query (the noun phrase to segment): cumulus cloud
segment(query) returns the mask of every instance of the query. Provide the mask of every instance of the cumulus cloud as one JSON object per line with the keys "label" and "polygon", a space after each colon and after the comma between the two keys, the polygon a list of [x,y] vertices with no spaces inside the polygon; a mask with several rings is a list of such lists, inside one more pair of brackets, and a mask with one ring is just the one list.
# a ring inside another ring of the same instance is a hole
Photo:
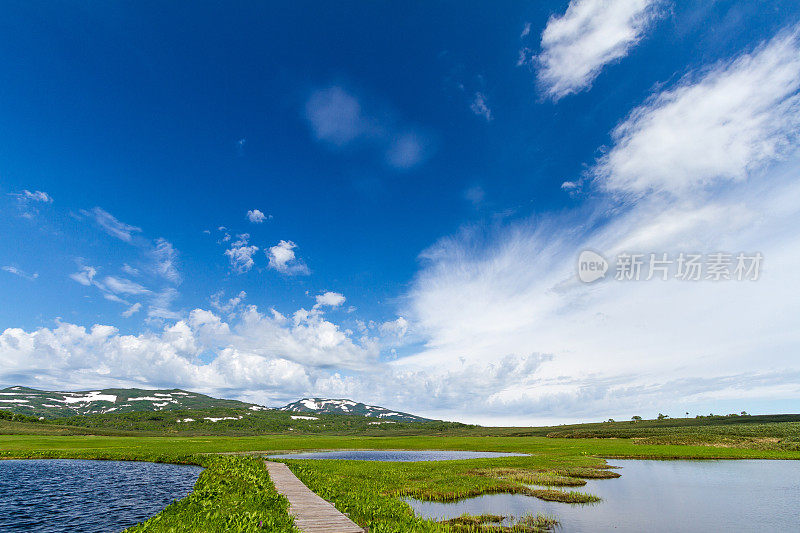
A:
{"label": "cumulus cloud", "polygon": [[38,273],[29,274],[22,270],[13,266],[3,266],[2,270],[9,273],[23,278],[32,281],[39,277]]}
{"label": "cumulus cloud", "polygon": [[[589,88],[604,66],[627,55],[630,49],[639,42],[648,25],[658,16],[659,0],[572,0],[564,14],[550,18],[541,36],[541,52],[536,59],[538,70],[538,80],[548,95],[555,100]],[[530,56],[526,50],[520,55],[520,63],[525,63]]]}
{"label": "cumulus cloud", "polygon": [[271,214],[269,217],[261,211],[257,209],[247,211],[246,216],[248,220],[252,223],[258,224],[262,223],[269,218],[272,218]]}
{"label": "cumulus cloud", "polygon": [[247,295],[245,291],[241,291],[235,296],[224,301],[224,291],[219,291],[211,295],[210,300],[211,306],[218,311],[226,314],[235,311],[242,303],[246,299]]}
{"label": "cumulus cloud", "polygon": [[316,296],[316,303],[314,307],[317,308],[325,306],[334,308],[338,307],[345,302],[346,298],[340,293],[327,291],[323,293]]}
{"label": "cumulus cloud", "polygon": [[718,182],[742,180],[775,159],[787,156],[796,151],[800,118],[800,45],[797,29],[777,36],[752,52],[685,77],[673,87],[654,95],[634,111],[611,133],[615,143],[594,169],[595,177],[606,190],[636,195],[656,191],[678,194]]}
{"label": "cumulus cloud", "polygon": [[142,231],[140,227],[133,226],[120,221],[112,215],[99,207],[96,207],[91,210],[81,210],[81,213],[85,216],[91,217],[104,231],[110,235],[126,242],[132,242],[134,234]]}
{"label": "cumulus cloud", "polygon": [[281,240],[278,244],[269,248],[266,252],[269,261],[268,267],[286,275],[306,275],[310,273],[309,269],[301,260],[297,258],[294,251],[298,246],[292,241]]}
{"label": "cumulus cloud", "polygon": [[259,248],[257,246],[248,244],[250,234],[241,234],[237,236],[237,240],[231,243],[231,247],[223,253],[229,258],[232,269],[238,273],[245,273],[252,269],[254,265],[254,261],[253,257]]}
{"label": "cumulus cloud", "polygon": [[[68,389],[105,386],[180,387],[220,394],[231,395],[231,391],[267,403],[276,398],[283,400],[300,396],[310,391],[317,378],[327,376],[325,369],[333,365],[358,368],[368,364],[377,356],[377,346],[368,339],[354,339],[317,313],[299,312],[289,319],[275,312],[263,316],[255,307],[249,307],[236,323],[227,323],[210,311],[195,308],[186,318],[167,325],[159,332],[123,336],[112,326],[95,325],[88,329],[78,325],[59,322],[56,327],[27,331],[12,327],[0,333],[0,380],[49,388]],[[201,362],[200,355],[209,351],[215,355],[211,362]]]}
{"label": "cumulus cloud", "polygon": [[483,118],[488,122],[493,119],[493,115],[491,110],[488,106],[485,95],[481,92],[476,92],[472,101],[470,105],[470,109],[474,114]]}
{"label": "cumulus cloud", "polygon": [[394,111],[384,105],[372,104],[366,107],[361,99],[342,87],[336,85],[313,92],[306,103],[305,116],[315,138],[333,148],[338,149],[356,145],[376,148],[383,152],[386,163],[397,170],[409,169],[424,162],[432,152],[434,146],[428,135],[423,134],[420,128],[404,124],[396,119]]}
{"label": "cumulus cloud", "polygon": [[381,333],[392,335],[400,338],[404,337],[408,330],[409,324],[407,320],[403,317],[399,317],[392,321],[388,321],[381,324],[380,329]]}

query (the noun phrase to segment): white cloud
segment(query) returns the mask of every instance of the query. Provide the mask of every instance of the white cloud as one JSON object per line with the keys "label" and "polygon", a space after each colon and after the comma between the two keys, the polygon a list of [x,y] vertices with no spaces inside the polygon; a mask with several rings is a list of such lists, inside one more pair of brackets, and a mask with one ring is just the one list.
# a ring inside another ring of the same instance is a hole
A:
{"label": "white cloud", "polygon": [[179,296],[178,291],[172,287],[168,287],[153,295],[147,313],[149,319],[172,320],[176,320],[182,317],[181,313],[171,309],[174,302]]}
{"label": "white cloud", "polygon": [[488,122],[493,119],[493,115],[491,110],[488,106],[485,95],[480,92],[476,92],[470,107],[471,110],[474,114],[483,118]]}
{"label": "white cloud", "polygon": [[[542,52],[537,56],[539,81],[549,96],[556,100],[570,94],[579,92],[589,87],[605,65],[627,55],[630,49],[639,42],[645,29],[658,15],[659,0],[572,0],[564,14],[550,18],[542,34],[541,43]],[[520,61],[527,61],[527,54],[523,54]]]}
{"label": "white cloud", "polygon": [[84,286],[88,286],[92,285],[95,275],[96,277],[97,272],[96,268],[89,266],[82,266],[79,272],[74,273],[70,275],[70,278]]}
{"label": "white cloud", "polygon": [[81,213],[94,219],[97,224],[108,234],[126,242],[131,242],[133,238],[133,234],[142,232],[141,228],[127,224],[118,220],[113,215],[98,207],[96,207],[89,211],[81,209]]}
{"label": "white cloud", "polygon": [[[521,357],[531,353],[547,356],[527,373],[501,373],[487,388],[460,394],[471,405],[468,411],[454,404],[437,415],[455,417],[469,412],[473,421],[484,422],[514,413],[519,419],[546,421],[656,413],[724,409],[723,404],[748,410],[750,400],[735,402],[742,390],[761,400],[800,400],[800,364],[792,355],[800,340],[800,333],[790,323],[800,312],[800,301],[785,296],[800,290],[795,266],[800,263],[800,238],[794,230],[800,222],[800,185],[795,181],[800,161],[780,171],[772,170],[767,183],[742,183],[713,199],[673,202],[651,199],[621,211],[607,224],[607,205],[596,206],[597,213],[576,212],[554,218],[542,217],[495,231],[472,230],[443,240],[423,255],[425,265],[408,296],[404,314],[424,341],[424,349],[393,364],[393,375],[427,376],[404,384],[422,398],[429,389],[457,395],[459,367],[490,373],[508,356]],[[576,281],[575,262],[583,249],[600,250],[609,258],[622,251],[658,252],[699,251],[763,252],[765,268],[758,282],[622,282],[611,280],[588,285]],[[463,390],[468,390],[472,381],[460,381]],[[400,406],[415,408],[410,398]]]}
{"label": "white cloud", "polygon": [[[467,399],[473,421],[498,423],[511,412],[518,414],[506,423],[562,421],[643,413],[747,409],[752,401],[800,400],[800,366],[793,354],[800,338],[789,317],[800,316],[800,299],[785,297],[800,290],[796,267],[800,262],[800,198],[798,140],[790,126],[797,123],[798,47],[793,34],[783,34],[749,54],[712,67],[653,98],[632,114],[615,137],[616,143],[594,172],[611,190],[635,193],[634,198],[597,197],[582,208],[555,216],[542,216],[496,229],[473,227],[444,239],[421,255],[425,264],[407,296],[403,313],[425,345],[413,355],[395,361],[385,380],[408,376],[405,387],[421,398],[431,390],[453,402],[437,416],[457,416]],[[762,252],[765,269],[757,282],[619,282],[612,280],[586,285],[576,279],[575,262],[584,249],[599,250],[610,258],[623,251],[647,252]],[[509,357],[517,361],[528,354],[536,355],[528,371],[492,373]],[[493,376],[488,387],[469,395],[472,374]],[[337,387],[370,388],[359,376],[343,378]],[[696,191],[716,179],[726,186]],[[580,180],[563,185],[574,191]],[[413,397],[400,404],[412,409]],[[699,144],[697,154],[687,145]],[[663,190],[680,194],[651,194]]]}
{"label": "white cloud", "polygon": [[153,268],[156,274],[173,283],[177,284],[181,282],[181,277],[177,268],[177,258],[178,254],[170,242],[162,238],[157,238],[151,253],[153,264]]}
{"label": "white cloud", "polygon": [[316,301],[315,308],[326,306],[334,308],[338,307],[345,302],[346,298],[340,293],[328,291],[323,293],[316,296]]}
{"label": "white cloud", "polygon": [[425,160],[429,155],[429,143],[416,132],[410,132],[394,136],[389,143],[389,147],[386,151],[386,161],[392,167],[399,170],[412,168]]}
{"label": "white cloud", "polygon": [[381,324],[380,329],[382,333],[393,335],[399,338],[404,337],[408,330],[409,324],[407,320],[403,317],[399,317],[392,321],[388,321]]}
{"label": "white cloud", "polygon": [[405,124],[395,118],[395,114],[388,106],[375,104],[366,107],[361,99],[340,86],[333,86],[313,92],[306,103],[305,115],[315,139],[339,150],[354,145],[376,148],[384,154],[385,161],[389,166],[398,170],[409,169],[422,163],[431,155],[433,148],[429,136],[422,133],[419,128]]}
{"label": "white cloud", "polygon": [[122,313],[122,317],[128,318],[140,311],[142,304],[138,302],[132,305]]}
{"label": "white cloud", "polygon": [[253,210],[249,210],[246,215],[247,219],[252,223],[256,223],[258,224],[262,223],[269,218],[272,218],[271,214],[270,216],[265,215],[261,210],[255,209]]}
{"label": "white cloud", "polygon": [[526,22],[520,35],[520,38],[523,39],[529,35],[531,31],[531,24],[530,22]]}
{"label": "white cloud", "polygon": [[223,313],[230,313],[236,310],[245,299],[247,295],[245,291],[240,291],[237,296],[231,298],[226,301],[223,301],[224,291],[219,291],[211,295],[210,300],[211,306],[215,309]]}
{"label": "white cloud", "polygon": [[229,258],[233,270],[238,273],[244,273],[252,269],[254,262],[253,256],[257,252],[259,248],[253,245],[248,245],[250,234],[237,235],[237,240],[231,243],[231,247],[223,253]]}
{"label": "white cloud", "polygon": [[465,200],[471,203],[476,208],[480,206],[484,202],[485,196],[485,192],[483,188],[479,185],[475,185],[465,190],[463,194]]}
{"label": "white cloud", "polygon": [[3,266],[2,270],[20,277],[33,281],[39,277],[39,273],[30,274],[17,268],[13,266]]}
{"label": "white cloud", "polygon": [[53,200],[51,196],[45,192],[41,191],[36,191],[32,192],[28,190],[23,190],[21,196],[25,199],[30,201],[46,203],[52,203]]}
{"label": "white cloud", "polygon": [[269,248],[266,252],[269,261],[268,266],[273,269],[281,273],[289,275],[306,275],[310,273],[308,267],[296,257],[294,250],[298,246],[292,241],[281,240],[278,244]]}
{"label": "white cloud", "polygon": [[132,294],[130,295],[143,294],[149,292],[146,288],[139,284],[127,279],[111,276],[106,276],[103,280],[102,284],[107,290],[116,294]]}
{"label": "white cloud", "polygon": [[752,52],[683,79],[672,88],[655,95],[631,113],[613,132],[614,146],[598,163],[594,173],[602,187],[612,191],[637,195],[654,191],[665,191],[678,194],[721,181],[742,180],[773,160],[790,154],[796,150],[800,120],[800,48],[797,31],[781,34]]}
{"label": "white cloud", "polygon": [[[234,394],[255,399],[262,403],[296,398],[311,391],[316,380],[327,375],[327,367],[365,368],[377,358],[377,345],[369,339],[354,339],[317,313],[299,311],[290,320],[278,314],[263,315],[250,306],[236,323],[227,323],[208,310],[196,309],[185,319],[166,325],[160,332],[135,335],[121,335],[115,327],[96,325],[89,329],[69,323],[58,323],[56,328],[43,328],[29,332],[12,327],[0,333],[0,380],[58,389],[93,388],[104,386],[180,387],[227,396]],[[201,362],[200,355],[210,352],[215,355],[211,362]]]}
{"label": "white cloud", "polygon": [[9,196],[16,198],[20,215],[24,218],[32,219],[39,211],[39,210],[36,204],[49,204],[53,203],[53,199],[48,193],[41,191],[35,191],[23,190],[22,192],[14,193],[9,193]]}
{"label": "white cloud", "polygon": [[340,87],[333,86],[326,89],[315,91],[307,101],[305,110],[307,119],[316,138],[336,146],[342,147],[359,138],[374,136],[379,134],[379,128],[372,118],[364,114],[361,104],[357,98]]}

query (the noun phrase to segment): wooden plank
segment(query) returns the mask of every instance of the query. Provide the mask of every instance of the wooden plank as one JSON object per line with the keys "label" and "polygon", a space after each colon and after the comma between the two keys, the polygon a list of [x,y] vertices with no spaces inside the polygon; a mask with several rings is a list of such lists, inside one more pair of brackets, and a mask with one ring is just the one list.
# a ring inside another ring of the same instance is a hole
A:
{"label": "wooden plank", "polygon": [[277,491],[288,499],[290,504],[289,512],[294,518],[295,525],[304,533],[364,533],[365,530],[353,522],[346,516],[337,510],[333,505],[310,490],[295,476],[285,464],[276,462],[267,461],[266,466]]}

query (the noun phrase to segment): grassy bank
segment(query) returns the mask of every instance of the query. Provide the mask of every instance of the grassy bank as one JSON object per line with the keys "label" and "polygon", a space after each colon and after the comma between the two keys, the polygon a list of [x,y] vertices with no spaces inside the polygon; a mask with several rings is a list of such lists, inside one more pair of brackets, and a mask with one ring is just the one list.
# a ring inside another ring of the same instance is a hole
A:
{"label": "grassy bank", "polygon": [[225,532],[232,531],[247,532],[264,530],[279,533],[298,533],[288,513],[288,501],[277,493],[268,475],[263,461],[253,458],[219,456],[199,460],[205,463],[206,469],[200,475],[192,493],[184,499],[174,502],[157,515],[143,523],[127,530],[128,533],[162,533],[180,531],[203,532]]}

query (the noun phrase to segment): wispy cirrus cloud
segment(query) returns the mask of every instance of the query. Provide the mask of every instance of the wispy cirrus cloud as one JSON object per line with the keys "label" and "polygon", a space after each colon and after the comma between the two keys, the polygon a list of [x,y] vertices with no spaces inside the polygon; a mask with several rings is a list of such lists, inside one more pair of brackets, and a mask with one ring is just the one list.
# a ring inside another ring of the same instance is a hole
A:
{"label": "wispy cirrus cloud", "polygon": [[102,285],[109,291],[115,294],[136,295],[144,294],[150,292],[148,289],[141,285],[128,279],[114,276],[107,276],[102,280]]}
{"label": "wispy cirrus cloud", "polygon": [[[410,389],[430,386],[457,402],[468,402],[477,422],[494,420],[513,410],[542,421],[564,419],[562,412],[577,417],[629,416],[638,409],[647,413],[736,408],[745,390],[749,398],[800,400],[799,365],[791,355],[800,340],[787,318],[800,315],[800,302],[785,295],[796,284],[796,265],[800,260],[800,240],[793,229],[800,223],[800,138],[797,134],[800,55],[795,31],[789,31],[731,60],[712,65],[660,91],[633,112],[612,135],[614,143],[590,172],[601,188],[587,204],[575,211],[537,217],[499,227],[472,226],[444,239],[422,254],[423,265],[401,310],[425,347],[392,363],[391,376],[425,376],[425,382],[404,381]],[[600,250],[609,257],[626,250],[644,252],[693,250],[710,253],[721,250],[762,252],[769,265],[760,280],[743,284],[607,281],[585,286],[576,279],[576,257],[585,249]],[[469,376],[452,369],[467,368],[489,375],[509,356],[517,358],[544,353],[528,373],[499,373],[487,388],[475,388],[475,394],[455,394],[469,388]],[[369,386],[357,377],[340,382],[351,390]],[[572,191],[581,180],[564,185]]]}
{"label": "wispy cirrus cloud", "polygon": [[[139,254],[137,260],[133,261],[136,267],[126,262],[117,267],[124,275],[110,274],[98,278],[99,266],[84,265],[85,259],[78,258],[79,270],[69,275],[71,279],[84,286],[93,287],[98,290],[105,299],[127,306],[127,310],[121,314],[127,319],[137,313],[144,305],[148,305],[148,316],[152,319],[179,319],[179,314],[169,309],[169,304],[179,296],[178,291],[169,285],[179,285],[182,281],[178,266],[179,255],[173,244],[163,238],[150,239],[144,236],[141,228],[121,221],[100,207],[90,210],[81,210],[82,215],[89,218],[99,226],[101,230],[124,243]],[[136,277],[136,281],[124,276]],[[116,270],[106,266],[106,270]],[[171,295],[165,300],[165,294]],[[141,300],[134,303],[130,300]]]}
{"label": "wispy cirrus cloud", "polygon": [[159,238],[154,241],[153,246],[149,253],[151,257],[150,265],[155,274],[174,284],[181,284],[181,277],[178,268],[178,253],[170,242],[163,238]]}
{"label": "wispy cirrus cloud", "polygon": [[16,267],[12,266],[3,266],[2,270],[11,274],[21,277],[30,281],[36,280],[40,275],[37,273],[30,274]]}
{"label": "wispy cirrus cloud", "polygon": [[81,214],[91,218],[99,225],[101,229],[110,235],[126,242],[131,242],[135,234],[141,233],[141,228],[123,222],[98,206],[90,210],[81,210]]}
{"label": "wispy cirrus cloud", "polygon": [[125,278],[117,276],[106,276],[101,279],[98,276],[98,268],[92,266],[82,265],[78,271],[68,275],[72,280],[86,287],[95,287],[102,294],[105,299],[130,306],[132,304],[124,298],[132,296],[139,296],[151,294],[151,291],[142,285]]}
{"label": "wispy cirrus cloud", "polygon": [[133,304],[128,308],[120,314],[125,318],[129,318],[140,311],[143,305],[139,302],[137,302]]}
{"label": "wispy cirrus cloud", "polygon": [[489,108],[486,97],[482,92],[476,92],[470,105],[470,109],[475,115],[483,118],[488,122],[493,120],[492,110]]}
{"label": "wispy cirrus cloud", "polygon": [[384,161],[391,167],[397,170],[409,169],[423,163],[433,152],[435,147],[430,137],[419,127],[404,123],[395,117],[396,113],[387,106],[374,103],[364,105],[364,100],[342,86],[335,85],[312,92],[305,105],[305,117],[316,140],[338,150],[350,147],[366,147],[370,149],[376,149],[382,153]]}
{"label": "wispy cirrus cloud", "polygon": [[774,160],[789,156],[797,150],[800,127],[800,30],[794,28],[778,35],[753,51],[686,76],[672,87],[654,95],[630,114],[612,133],[614,144],[593,169],[593,175],[604,189],[625,194],[640,195],[649,192],[663,191],[678,194],[720,182],[742,180]]}
{"label": "wispy cirrus cloud", "polygon": [[97,273],[97,268],[90,266],[82,266],[79,271],[69,275],[70,278],[82,285],[87,286],[91,286]]}
{"label": "wispy cirrus cloud", "polygon": [[659,8],[663,2],[656,0],[572,0],[564,14],[560,16],[555,15],[550,18],[541,36],[541,51],[537,57],[531,56],[529,48],[521,50],[519,64],[530,64],[536,67],[538,80],[546,94],[554,100],[588,89],[606,65],[627,55],[630,49],[640,41],[645,30],[660,15]]}
{"label": "wispy cirrus cloud", "polygon": [[35,191],[24,190],[20,193],[15,194],[19,199],[30,202],[53,203],[53,198],[47,193],[39,190]]}
{"label": "wispy cirrus cloud", "polygon": [[16,199],[17,207],[19,209],[20,215],[24,218],[32,219],[39,211],[38,205],[45,205],[53,203],[53,198],[48,193],[38,190],[32,191],[26,189],[19,192],[13,193],[9,193],[10,196]]}

